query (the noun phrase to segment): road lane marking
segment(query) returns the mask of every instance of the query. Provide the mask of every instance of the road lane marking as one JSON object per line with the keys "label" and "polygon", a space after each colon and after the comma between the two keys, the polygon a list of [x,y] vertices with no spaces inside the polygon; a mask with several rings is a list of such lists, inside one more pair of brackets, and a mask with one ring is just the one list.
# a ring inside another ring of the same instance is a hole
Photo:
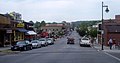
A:
{"label": "road lane marking", "polygon": [[120,59],[117,57],[110,54],[106,52],[104,52],[105,54],[119,61],[120,61]]}

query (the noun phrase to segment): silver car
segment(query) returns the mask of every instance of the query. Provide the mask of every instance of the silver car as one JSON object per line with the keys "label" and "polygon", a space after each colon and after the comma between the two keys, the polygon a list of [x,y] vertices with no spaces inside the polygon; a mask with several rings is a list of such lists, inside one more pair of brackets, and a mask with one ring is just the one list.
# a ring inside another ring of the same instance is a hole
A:
{"label": "silver car", "polygon": [[41,46],[41,42],[38,40],[34,40],[30,41],[32,42],[32,47],[35,48],[40,48]]}
{"label": "silver car", "polygon": [[54,43],[54,42],[53,38],[47,38],[47,41],[49,45],[55,44]]}
{"label": "silver car", "polygon": [[47,46],[48,44],[47,40],[45,39],[47,38],[40,38],[39,41],[40,41],[42,46]]}

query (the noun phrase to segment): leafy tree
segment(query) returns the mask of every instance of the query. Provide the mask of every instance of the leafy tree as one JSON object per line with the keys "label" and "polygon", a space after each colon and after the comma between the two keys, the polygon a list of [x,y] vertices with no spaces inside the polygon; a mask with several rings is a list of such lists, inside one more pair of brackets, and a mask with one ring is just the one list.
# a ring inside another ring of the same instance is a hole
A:
{"label": "leafy tree", "polygon": [[42,21],[40,26],[45,26],[46,24],[44,20]]}
{"label": "leafy tree", "polygon": [[97,29],[95,28],[91,28],[90,32],[89,30],[89,35],[93,38],[97,37]]}
{"label": "leafy tree", "polygon": [[55,22],[53,22],[53,24],[58,24]]}
{"label": "leafy tree", "polygon": [[38,29],[40,26],[41,25],[40,22],[36,21],[36,24],[35,22],[34,27]]}
{"label": "leafy tree", "polygon": [[79,32],[78,32],[80,35],[81,36],[87,35],[88,30],[87,26],[88,28],[88,24],[86,23],[81,23],[79,27]]}
{"label": "leafy tree", "polygon": [[30,21],[28,22],[34,24],[34,22],[32,21]]}

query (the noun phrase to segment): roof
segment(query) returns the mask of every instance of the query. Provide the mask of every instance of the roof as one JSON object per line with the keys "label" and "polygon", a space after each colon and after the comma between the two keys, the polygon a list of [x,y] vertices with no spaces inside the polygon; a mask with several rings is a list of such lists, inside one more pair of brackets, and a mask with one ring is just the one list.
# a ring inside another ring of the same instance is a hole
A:
{"label": "roof", "polygon": [[49,26],[54,27],[61,27],[65,25],[62,24],[46,24],[46,26],[48,26],[51,27]]}

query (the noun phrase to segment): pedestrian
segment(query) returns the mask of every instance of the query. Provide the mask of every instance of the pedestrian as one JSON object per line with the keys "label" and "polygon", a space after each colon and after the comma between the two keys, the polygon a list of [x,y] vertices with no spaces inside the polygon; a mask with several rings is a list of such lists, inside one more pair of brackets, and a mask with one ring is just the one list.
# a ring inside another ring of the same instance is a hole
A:
{"label": "pedestrian", "polygon": [[112,50],[113,40],[111,39],[110,38],[108,42],[110,49],[111,50]]}

